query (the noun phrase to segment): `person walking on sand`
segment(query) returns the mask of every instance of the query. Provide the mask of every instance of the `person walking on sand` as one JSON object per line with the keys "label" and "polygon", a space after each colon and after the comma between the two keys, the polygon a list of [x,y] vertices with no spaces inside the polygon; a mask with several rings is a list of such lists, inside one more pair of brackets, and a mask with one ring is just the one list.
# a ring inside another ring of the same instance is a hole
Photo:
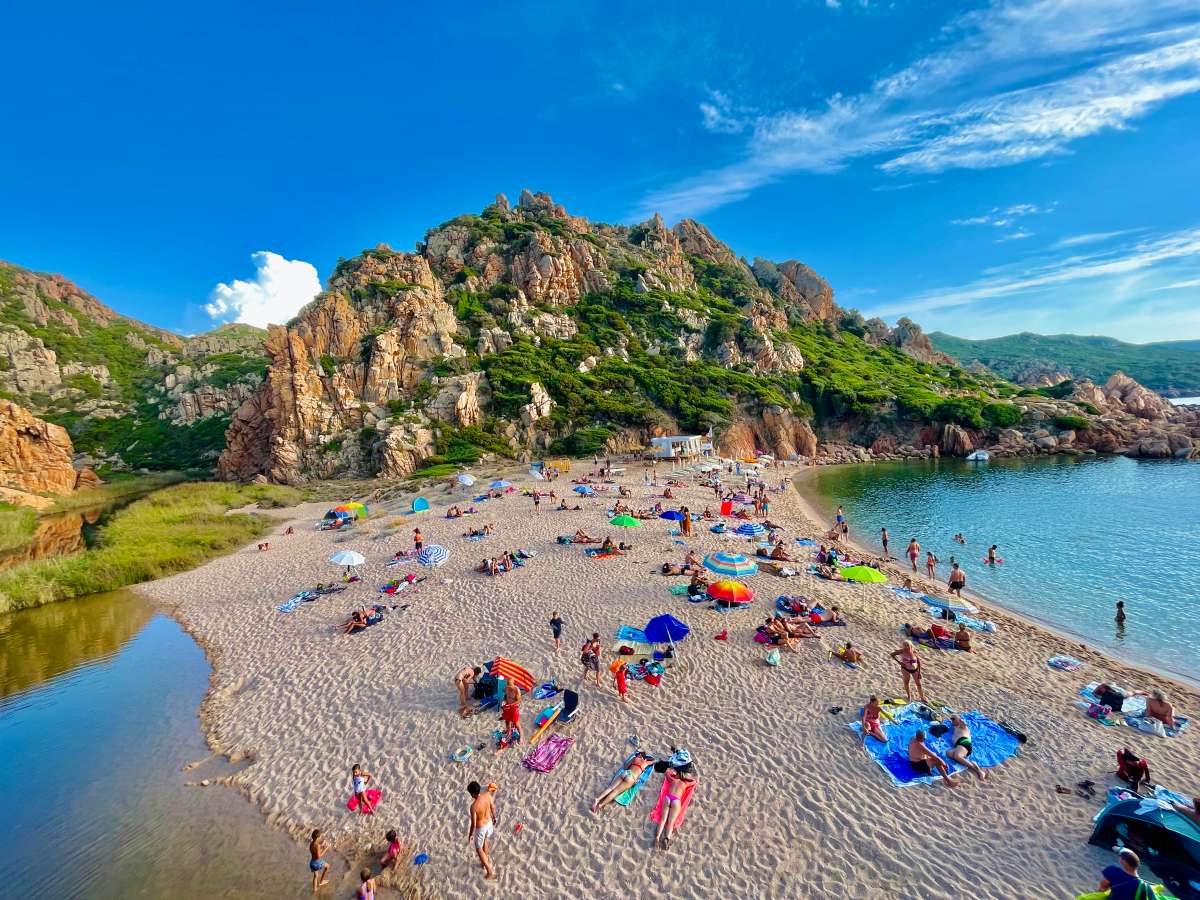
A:
{"label": "person walking on sand", "polygon": [[986,780],[987,774],[981,767],[969,759],[973,750],[972,737],[969,727],[959,715],[954,715],[949,719],[953,728],[951,749],[947,753],[948,758],[968,769],[981,780]]}
{"label": "person walking on sand", "polygon": [[328,848],[321,839],[322,833],[320,829],[314,829],[312,835],[309,847],[310,855],[309,869],[312,874],[312,888],[315,894],[321,886],[328,884],[328,875],[330,864],[322,858]]}
{"label": "person walking on sand", "polygon": [[352,793],[358,799],[359,809],[363,814],[374,815],[374,808],[367,795],[367,785],[373,780],[373,775],[363,769],[361,765],[355,764],[352,769]]}
{"label": "person walking on sand", "polygon": [[624,703],[629,703],[627,681],[627,667],[622,658],[618,657],[615,662],[616,664],[613,670],[615,686],[619,696],[620,701]]}
{"label": "person walking on sand", "polygon": [[599,633],[593,633],[592,637],[582,645],[580,661],[583,668],[580,682],[586,681],[589,670],[594,673],[596,686],[600,687],[600,664],[602,652]]}
{"label": "person walking on sand", "polygon": [[913,572],[918,572],[917,561],[920,555],[921,548],[916,538],[911,538],[907,548],[907,552]]}
{"label": "person walking on sand", "polygon": [[472,799],[469,808],[470,829],[468,835],[468,842],[474,846],[476,853],[487,879],[495,879],[496,873],[490,859],[490,841],[495,831],[495,814],[494,803],[490,792],[484,792],[478,782],[472,780],[467,787],[467,791]]}
{"label": "person walking on sand", "polygon": [[540,494],[538,490],[534,489],[532,493],[533,505],[535,513],[539,512],[540,504]]}
{"label": "person walking on sand", "polygon": [[957,787],[960,782],[950,777],[947,764],[925,744],[926,734],[924,730],[918,730],[910,740],[908,746],[908,761],[914,771],[921,775],[933,775],[933,769],[937,769],[945,784],[950,787]]}
{"label": "person walking on sand", "polygon": [[423,536],[418,526],[418,528],[413,529],[413,535],[414,549],[419,553],[423,548]]}
{"label": "person walking on sand", "polygon": [[936,578],[936,566],[939,560],[931,551],[927,551],[925,563],[928,577],[932,578]]}
{"label": "person walking on sand", "polygon": [[561,651],[561,635],[564,622],[560,615],[559,611],[555,610],[549,622],[551,628],[555,652]]}
{"label": "person walking on sand", "polygon": [[922,677],[922,664],[914,644],[908,640],[904,640],[899,649],[891,654],[892,658],[896,659],[902,671],[902,678],[907,700],[911,702],[911,687],[915,683],[920,701],[928,702],[923,692]]}
{"label": "person walking on sand", "polygon": [[885,526],[881,530],[881,540],[883,551],[883,558],[885,561],[890,559],[889,548],[889,535]]}
{"label": "person walking on sand", "polygon": [[962,595],[962,590],[965,586],[966,582],[966,577],[965,573],[959,566],[957,562],[953,562],[947,585],[950,593],[957,596],[961,599]]}

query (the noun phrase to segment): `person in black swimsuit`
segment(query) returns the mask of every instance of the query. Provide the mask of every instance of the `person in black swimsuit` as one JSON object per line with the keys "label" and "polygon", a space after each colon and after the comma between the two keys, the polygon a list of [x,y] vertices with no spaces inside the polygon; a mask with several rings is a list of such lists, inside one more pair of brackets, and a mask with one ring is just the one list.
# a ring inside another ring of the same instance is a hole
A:
{"label": "person in black swimsuit", "polygon": [[908,758],[911,766],[919,775],[932,775],[935,768],[938,772],[946,785],[952,787],[957,787],[960,782],[950,777],[947,764],[925,744],[926,734],[924,730],[918,730],[910,741],[908,747]]}

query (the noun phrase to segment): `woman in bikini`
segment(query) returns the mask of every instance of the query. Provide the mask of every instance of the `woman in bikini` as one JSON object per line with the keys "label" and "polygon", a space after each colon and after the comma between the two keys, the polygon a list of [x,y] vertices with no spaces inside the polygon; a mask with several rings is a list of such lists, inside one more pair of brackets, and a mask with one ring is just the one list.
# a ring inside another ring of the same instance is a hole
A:
{"label": "woman in bikini", "polygon": [[907,640],[902,643],[900,648],[891,655],[899,664],[902,671],[903,683],[907,699],[911,702],[911,686],[915,682],[919,698],[924,702],[928,702],[923,692],[922,677],[922,664],[912,641]]}
{"label": "woman in bikini", "polygon": [[591,809],[593,813],[597,812],[615,799],[638,782],[646,768],[654,763],[654,759],[650,755],[640,751],[635,754],[626,767],[619,772],[617,778],[605,792],[594,800]]}
{"label": "woman in bikini", "polygon": [[689,770],[682,773],[672,767],[666,771],[666,791],[663,802],[663,807],[655,842],[664,849],[669,849],[670,837],[682,812],[682,799],[686,789],[697,781],[695,775],[690,772],[690,764],[684,767]]}
{"label": "woman in bikini", "polygon": [[861,719],[861,736],[863,745],[865,745],[866,737],[870,736],[883,743],[887,743],[887,738],[882,730],[881,723],[882,706],[877,696],[872,695],[864,707]]}

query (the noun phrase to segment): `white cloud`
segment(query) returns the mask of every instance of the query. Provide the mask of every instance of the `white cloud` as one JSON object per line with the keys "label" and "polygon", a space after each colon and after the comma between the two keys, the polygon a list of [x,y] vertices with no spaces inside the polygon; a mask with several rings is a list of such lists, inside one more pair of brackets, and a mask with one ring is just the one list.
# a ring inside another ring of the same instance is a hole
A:
{"label": "white cloud", "polygon": [[1168,284],[1157,289],[1160,290],[1176,290],[1183,289],[1200,288],[1200,278],[1195,278]]}
{"label": "white cloud", "polygon": [[[737,120],[749,133],[742,160],[686,179],[647,196],[638,214],[659,210],[670,216],[691,215],[737,200],[793,171],[835,172],[857,158],[884,157],[877,165],[885,173],[934,173],[956,168],[982,169],[1068,154],[1071,143],[1102,131],[1128,129],[1132,122],[1174,98],[1200,91],[1200,22],[1194,0],[1157,0],[1153,3],[1124,0],[994,0],[989,7],[962,15],[940,32],[936,49],[856,95],[833,94],[820,106]],[[710,112],[702,109],[705,124],[724,121],[719,105]]]}
{"label": "white cloud", "polygon": [[1052,213],[1058,203],[1053,203],[1047,206],[1041,206],[1031,203],[1021,203],[1002,207],[994,207],[986,214],[951,220],[951,224],[961,226],[989,226],[1005,230],[1002,234],[994,240],[998,243],[1020,240],[1034,236],[1034,232],[1030,231],[1018,221],[1024,217]]}
{"label": "white cloud", "polygon": [[1111,232],[1089,233],[1065,237],[1055,243],[1054,248],[1059,249],[1104,242],[1123,235],[1133,233],[1136,229],[1126,229]]}
{"label": "white cloud", "polygon": [[841,8],[841,4],[840,0],[825,0],[825,4],[828,8],[836,10]]}
{"label": "white cloud", "polygon": [[235,321],[260,327],[287,322],[322,289],[317,270],[310,263],[300,260],[289,260],[278,254],[268,251],[259,251],[251,255],[257,270],[253,280],[246,281],[238,279],[228,283],[220,283],[213,290],[205,309],[212,318],[223,321]]}
{"label": "white cloud", "polygon": [[1024,229],[1018,229],[1018,230],[1007,233],[995,239],[995,243],[1002,243],[1015,240],[1020,240],[1030,238],[1035,233]]}
{"label": "white cloud", "polygon": [[751,123],[743,111],[735,109],[729,96],[717,90],[709,90],[709,100],[699,103],[703,127],[708,131],[731,134],[739,133],[745,130]]}

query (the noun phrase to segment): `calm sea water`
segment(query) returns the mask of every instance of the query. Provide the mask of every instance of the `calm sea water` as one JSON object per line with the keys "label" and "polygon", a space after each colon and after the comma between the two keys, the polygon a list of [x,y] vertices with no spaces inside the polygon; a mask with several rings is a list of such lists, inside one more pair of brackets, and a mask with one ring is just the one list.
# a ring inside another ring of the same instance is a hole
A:
{"label": "calm sea water", "polygon": [[[1091,459],[1052,457],[973,464],[955,460],[875,464],[823,468],[801,476],[801,487],[827,510],[844,503],[854,537],[878,550],[880,527],[888,527],[891,553],[901,555],[911,536],[941,559],[938,576],[945,577],[952,555],[967,570],[968,587],[982,596],[1131,659],[1200,680],[1200,464],[1174,461],[1137,461],[1122,457]],[[995,543],[1005,563],[991,568],[982,562],[989,545]],[[1125,600],[1129,620],[1121,631],[1114,624],[1115,602]],[[951,540],[958,531],[968,539],[964,548]]]}
{"label": "calm sea water", "polygon": [[[228,766],[217,760],[186,774],[180,768],[209,754],[197,721],[197,708],[207,688],[210,669],[200,649],[176,623],[130,592],[117,592],[0,616],[0,797],[4,797],[4,840],[0,842],[1,896],[73,898],[244,897],[312,897],[305,848],[266,826],[259,813],[229,787],[186,787],[184,783],[229,773]],[[321,896],[350,896],[342,864]]]}

